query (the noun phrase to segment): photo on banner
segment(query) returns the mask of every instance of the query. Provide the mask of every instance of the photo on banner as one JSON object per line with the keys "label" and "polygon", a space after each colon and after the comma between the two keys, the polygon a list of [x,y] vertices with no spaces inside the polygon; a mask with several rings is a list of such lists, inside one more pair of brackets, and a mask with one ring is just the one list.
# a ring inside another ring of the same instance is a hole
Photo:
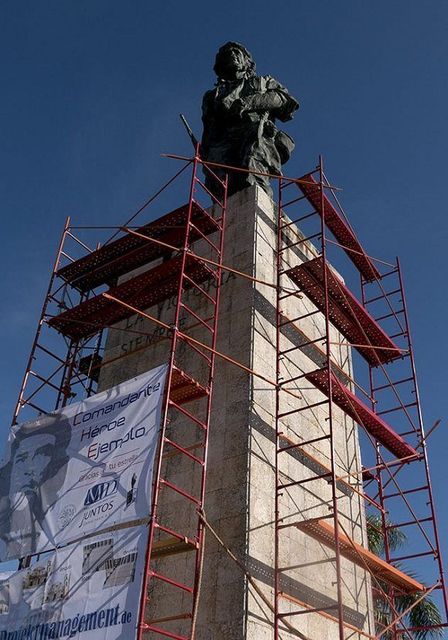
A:
{"label": "photo on banner", "polygon": [[112,388],[66,407],[58,412],[43,415],[36,420],[12,427],[0,471],[0,562],[52,549],[109,527],[149,517],[150,510],[153,465],[160,430],[167,365],[163,365]]}
{"label": "photo on banner", "polygon": [[148,526],[127,528],[88,538],[48,554],[31,567],[8,574],[0,574],[0,640],[52,638],[119,640],[136,638],[142,580],[145,566],[145,556],[148,534]]}

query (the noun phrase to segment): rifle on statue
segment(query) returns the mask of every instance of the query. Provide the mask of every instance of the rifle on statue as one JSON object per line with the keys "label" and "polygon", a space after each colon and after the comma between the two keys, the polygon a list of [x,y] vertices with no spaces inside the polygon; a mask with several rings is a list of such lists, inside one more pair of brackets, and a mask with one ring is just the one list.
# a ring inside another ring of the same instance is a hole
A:
{"label": "rifle on statue", "polygon": [[199,144],[199,142],[193,132],[184,115],[183,114],[179,114],[180,117],[183,124],[192,143],[194,147],[195,152]]}

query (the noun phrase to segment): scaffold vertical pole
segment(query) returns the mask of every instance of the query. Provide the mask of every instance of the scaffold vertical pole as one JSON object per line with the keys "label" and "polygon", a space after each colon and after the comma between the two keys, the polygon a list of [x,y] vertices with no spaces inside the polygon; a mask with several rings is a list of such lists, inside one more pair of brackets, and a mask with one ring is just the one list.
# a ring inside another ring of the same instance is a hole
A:
{"label": "scaffold vertical pole", "polygon": [[330,457],[332,500],[335,542],[335,560],[339,640],[344,640],[344,629],[341,563],[339,513],[336,478],[337,474],[335,458],[334,425],[333,415],[331,353],[330,318],[330,306],[328,282],[326,231],[325,208],[325,182],[323,162],[323,157],[319,155],[319,181],[321,205],[322,260],[323,268],[324,306],[324,316],[326,343],[325,354],[329,404],[328,402],[328,423],[330,438]]}
{"label": "scaffold vertical pole", "polygon": [[420,434],[420,446],[422,450],[424,467],[427,486],[428,498],[432,521],[434,539],[437,553],[437,560],[440,579],[440,584],[445,613],[445,619],[448,624],[448,597],[446,581],[436,513],[434,497],[430,472],[425,430],[416,369],[413,346],[408,315],[408,310],[401,266],[398,256],[396,262],[404,314],[406,336],[409,352],[409,359],[413,380],[415,399],[417,406],[418,423]]}
{"label": "scaffold vertical pole", "polygon": [[[28,380],[32,370],[33,363],[36,357],[36,351],[38,347],[44,323],[47,310],[51,297],[64,246],[70,226],[70,217],[68,216],[65,221],[52,269],[48,287],[41,310],[40,316],[29,357],[21,384],[17,402],[14,411],[12,421],[12,425],[17,424],[17,419],[25,401],[25,391],[27,387]],[[56,401],[55,409],[58,404]]]}

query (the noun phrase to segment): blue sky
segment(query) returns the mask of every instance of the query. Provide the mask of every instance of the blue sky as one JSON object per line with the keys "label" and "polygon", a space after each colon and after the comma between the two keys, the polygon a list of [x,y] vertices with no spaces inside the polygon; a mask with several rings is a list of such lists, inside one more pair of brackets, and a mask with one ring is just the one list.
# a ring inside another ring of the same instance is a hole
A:
{"label": "blue sky", "polygon": [[0,196],[2,215],[2,378],[0,408],[2,423],[8,425],[34,332],[57,241],[67,213],[80,224],[116,224],[122,221],[175,170],[168,160],[159,158],[162,152],[190,153],[190,146],[177,117],[180,110],[186,114],[196,132],[200,132],[200,103],[203,92],[213,85],[213,60],[217,47],[227,40],[242,41],[255,56],[259,73],[269,73],[285,84],[302,105],[288,129],[298,145],[286,173],[297,176],[314,167],[318,154],[323,153],[329,178],[344,189],[340,199],[370,254],[388,259],[400,255],[408,288],[408,298],[424,412],[429,427],[438,417],[444,421],[430,442],[432,473],[439,513],[442,541],[448,538],[448,519],[446,457],[448,441],[447,409],[445,404],[448,349],[446,338],[446,199],[448,137],[446,71],[448,52],[448,4],[443,2],[331,0],[242,3],[231,0],[221,4],[204,2],[85,0],[2,1],[0,36],[1,101]]}

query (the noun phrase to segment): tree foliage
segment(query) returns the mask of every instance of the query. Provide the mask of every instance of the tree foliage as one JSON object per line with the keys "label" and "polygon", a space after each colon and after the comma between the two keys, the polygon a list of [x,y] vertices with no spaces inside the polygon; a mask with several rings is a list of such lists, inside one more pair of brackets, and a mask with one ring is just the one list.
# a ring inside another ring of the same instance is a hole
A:
{"label": "tree foliage", "polygon": [[[441,624],[441,615],[437,605],[430,596],[426,596],[405,615],[404,622],[406,627],[429,627]],[[367,515],[367,536],[369,549],[377,555],[383,555],[385,551],[385,535],[381,516]],[[395,616],[388,601],[378,595],[374,598],[375,604],[374,614],[378,633],[392,622]],[[391,551],[398,549],[405,545],[407,541],[406,535],[399,529],[394,527],[390,521],[386,520],[387,530],[387,541]],[[394,594],[394,605],[398,613],[402,613],[421,597],[421,591],[410,594]],[[412,632],[412,637],[416,640],[434,640],[442,638],[442,630],[437,628],[423,629]],[[393,636],[392,631],[381,634],[381,640],[391,640]],[[412,572],[406,570],[407,575],[415,578]],[[382,585],[386,592],[387,592],[387,585]]]}

